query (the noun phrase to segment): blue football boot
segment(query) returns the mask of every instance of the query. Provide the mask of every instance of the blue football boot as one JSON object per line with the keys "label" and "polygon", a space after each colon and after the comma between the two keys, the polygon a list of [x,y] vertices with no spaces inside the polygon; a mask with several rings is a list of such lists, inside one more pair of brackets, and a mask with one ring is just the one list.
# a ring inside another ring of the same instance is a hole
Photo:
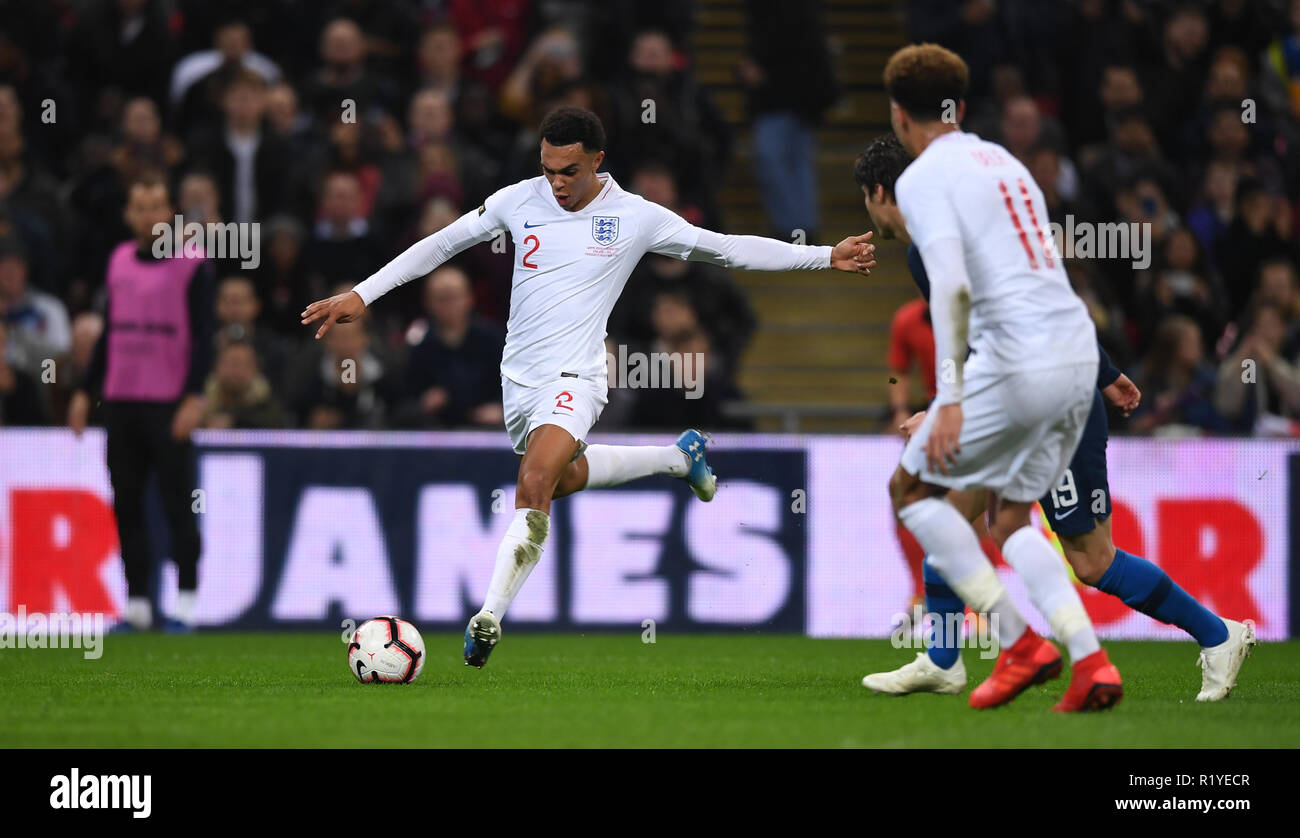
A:
{"label": "blue football boot", "polygon": [[465,633],[464,658],[466,666],[473,666],[481,669],[484,665],[501,636],[500,622],[491,612],[481,611],[469,620]]}
{"label": "blue football boot", "polygon": [[676,442],[676,446],[686,454],[689,459],[689,471],[681,478],[686,481],[696,496],[701,500],[707,502],[713,499],[717,489],[717,482],[712,470],[704,459],[709,438],[696,429],[688,429],[681,434]]}

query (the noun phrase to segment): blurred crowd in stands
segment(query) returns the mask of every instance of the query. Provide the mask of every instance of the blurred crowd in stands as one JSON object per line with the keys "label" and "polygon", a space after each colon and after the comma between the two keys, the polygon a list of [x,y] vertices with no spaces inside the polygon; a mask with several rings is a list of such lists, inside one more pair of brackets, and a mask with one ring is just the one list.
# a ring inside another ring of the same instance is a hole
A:
{"label": "blurred crowd in stands", "polygon": [[[1052,223],[1139,223],[1151,229],[1149,264],[1126,253],[1122,258],[1066,260],[1072,283],[1091,309],[1103,346],[1143,391],[1142,407],[1123,427],[1135,433],[1300,435],[1300,287],[1297,283],[1297,241],[1300,230],[1300,0],[1076,0],[1070,3],[1033,0],[914,0],[907,4],[907,34],[912,40],[937,42],[962,54],[973,74],[965,128],[1004,145],[1027,166],[1047,198]],[[897,368],[910,357],[899,349]],[[900,333],[912,324],[901,317]]]}
{"label": "blurred crowd in stands", "polygon": [[[563,103],[593,108],[608,128],[608,170],[621,184],[706,226],[720,229],[716,195],[731,154],[731,130],[692,74],[686,48],[695,9],[692,2],[533,0],[44,0],[30,3],[0,2],[0,425],[59,423],[104,327],[103,276],[109,251],[131,235],[121,215],[130,184],[142,176],[162,174],[183,223],[258,223],[257,267],[239,258],[216,259],[214,348],[204,426],[218,428],[501,428],[499,363],[508,311],[513,247],[507,238],[472,248],[424,280],[401,288],[357,323],[335,328],[319,343],[298,321],[305,304],[354,285],[413,243],[476,207],[497,188],[539,174],[537,125],[548,110]],[[738,359],[756,325],[752,307],[726,270],[653,256],[639,265],[611,322],[611,343],[639,352],[703,352],[709,383],[698,400],[639,392],[603,420],[601,427],[729,426],[721,404],[741,396],[733,384]],[[338,374],[345,358],[356,362],[355,381]],[[764,102],[760,62],[753,101]],[[645,100],[655,101],[654,120],[643,120]]]}

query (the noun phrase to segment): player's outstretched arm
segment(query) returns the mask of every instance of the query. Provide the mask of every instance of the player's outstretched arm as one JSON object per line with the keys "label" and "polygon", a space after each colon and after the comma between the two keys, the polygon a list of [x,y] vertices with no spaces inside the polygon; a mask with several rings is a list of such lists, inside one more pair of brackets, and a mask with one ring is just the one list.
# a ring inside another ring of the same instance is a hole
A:
{"label": "player's outstretched arm", "polygon": [[876,264],[871,232],[847,238],[834,247],[798,245],[780,240],[756,236],[723,234],[697,228],[690,228],[690,234],[698,236],[687,258],[692,261],[704,261],[724,267],[752,271],[808,270],[834,269],[867,275]]}
{"label": "player's outstretched arm", "polygon": [[335,322],[346,323],[358,318],[367,306],[386,293],[412,280],[425,276],[460,252],[473,245],[490,239],[504,228],[504,224],[494,211],[504,199],[499,197],[506,190],[500,190],[488,199],[479,210],[467,213],[441,230],[415,243],[370,277],[356,285],[350,292],[312,303],[301,313],[304,326],[319,320],[324,320],[315,337],[321,338]]}

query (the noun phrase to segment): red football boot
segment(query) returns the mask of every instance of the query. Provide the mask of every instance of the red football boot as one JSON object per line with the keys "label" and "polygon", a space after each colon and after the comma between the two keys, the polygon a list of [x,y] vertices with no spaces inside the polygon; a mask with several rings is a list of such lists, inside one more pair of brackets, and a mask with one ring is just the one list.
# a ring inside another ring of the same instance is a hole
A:
{"label": "red football boot", "polygon": [[1123,695],[1122,683],[1119,671],[1109,660],[1105,650],[1101,649],[1074,663],[1070,685],[1061,701],[1052,709],[1056,712],[1078,712],[1109,709],[1118,704]]}
{"label": "red football boot", "polygon": [[995,707],[1009,702],[1031,685],[1040,684],[1059,676],[1062,668],[1062,658],[1056,648],[1029,627],[1011,648],[1002,651],[990,677],[973,690],[970,697],[970,706],[979,709]]}

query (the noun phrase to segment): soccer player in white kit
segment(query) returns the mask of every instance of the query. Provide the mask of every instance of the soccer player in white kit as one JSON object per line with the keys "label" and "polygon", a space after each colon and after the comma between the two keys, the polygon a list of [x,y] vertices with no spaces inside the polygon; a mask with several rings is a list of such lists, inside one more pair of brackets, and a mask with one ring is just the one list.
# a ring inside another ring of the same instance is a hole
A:
{"label": "soccer player in white kit", "polygon": [[924,547],[934,568],[974,611],[996,615],[1001,653],[992,676],[971,693],[972,707],[993,707],[1010,701],[1031,684],[1042,682],[1060,662],[1056,649],[1027,626],[990,565],[967,518],[942,496],[950,490],[990,489],[989,530],[1008,534],[1001,546],[1006,562],[1021,572],[1060,575],[1045,582],[1060,595],[1043,609],[1058,640],[1066,644],[1073,663],[1072,681],[1057,711],[1108,709],[1122,697],[1121,678],[1099,643],[1078,594],[1050,543],[1030,521],[1030,507],[1060,481],[1079,443],[1092,403],[1098,364],[1095,328],[1081,300],[1073,293],[1049,234],[1045,201],[1028,170],[1003,148],[960,130],[969,71],[960,56],[929,43],[899,49],[885,67],[893,130],[914,159],[895,183],[896,203],[931,281],[931,312],[936,348],[937,395],[923,422],[910,438],[889,488],[901,520]]}
{"label": "soccer player in white kit", "polygon": [[465,663],[481,668],[501,637],[500,620],[540,558],[549,532],[551,500],[584,489],[615,485],[650,475],[667,474],[684,479],[702,501],[712,500],[717,483],[705,460],[706,437],[695,429],[684,432],[674,446],[587,445],[583,440],[607,402],[605,333],[608,316],[637,262],[648,252],[735,268],[763,271],[833,269],[867,274],[874,265],[871,233],[847,238],[835,246],[804,246],[756,236],[725,235],[695,227],[669,210],[623,190],[607,173],[597,173],[604,159],[605,135],[598,117],[583,108],[562,107],[550,112],[540,125],[541,176],[503,188],[487,198],[482,206],[414,245],[349,292],[310,304],[301,316],[304,324],[322,320],[317,339],[333,324],[354,321],[383,293],[428,273],[464,249],[508,231],[516,247],[506,342],[501,365],[506,429],[521,461],[517,482],[515,516],[499,548],[485,604],[466,626]]}

